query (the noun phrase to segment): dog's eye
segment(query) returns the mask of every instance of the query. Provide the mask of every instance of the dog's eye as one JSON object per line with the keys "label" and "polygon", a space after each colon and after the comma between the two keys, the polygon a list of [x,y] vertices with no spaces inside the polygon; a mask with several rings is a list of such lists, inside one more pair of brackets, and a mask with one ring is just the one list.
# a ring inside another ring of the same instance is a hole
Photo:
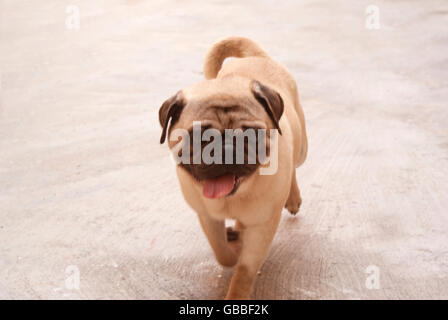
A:
{"label": "dog's eye", "polygon": [[253,130],[256,132],[261,129],[263,129],[263,128],[255,126],[248,126],[244,125],[241,128],[243,131],[250,130],[248,129]]}
{"label": "dog's eye", "polygon": [[207,130],[212,128],[212,126],[210,125],[206,125],[201,127],[202,132],[206,131]]}
{"label": "dog's eye", "polygon": [[[201,125],[200,128],[201,132],[201,136],[206,130],[213,128],[212,127],[211,125]],[[194,131],[197,130],[197,126],[196,129],[193,127],[188,130],[189,135],[192,136]]]}

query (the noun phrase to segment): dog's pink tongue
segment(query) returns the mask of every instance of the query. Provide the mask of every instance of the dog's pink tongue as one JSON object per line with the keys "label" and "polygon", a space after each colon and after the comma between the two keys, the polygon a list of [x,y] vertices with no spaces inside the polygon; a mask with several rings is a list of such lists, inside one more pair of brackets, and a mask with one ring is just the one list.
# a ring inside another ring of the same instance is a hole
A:
{"label": "dog's pink tongue", "polygon": [[231,192],[234,187],[235,181],[235,176],[232,174],[227,174],[214,179],[208,179],[204,181],[203,191],[203,195],[208,198],[219,198],[227,195]]}

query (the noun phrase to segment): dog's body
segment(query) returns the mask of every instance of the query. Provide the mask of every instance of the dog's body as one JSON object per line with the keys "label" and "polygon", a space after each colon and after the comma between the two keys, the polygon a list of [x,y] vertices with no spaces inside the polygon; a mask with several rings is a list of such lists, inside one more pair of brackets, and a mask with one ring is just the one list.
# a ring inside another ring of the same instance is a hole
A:
{"label": "dog's body", "polygon": [[[165,138],[166,130],[170,131],[179,128],[190,129],[193,121],[205,121],[218,130],[246,127],[255,127],[267,129],[278,128],[280,134],[278,140],[278,169],[274,175],[259,175],[261,165],[243,174],[233,193],[215,198],[205,197],[204,187],[207,176],[202,180],[201,167],[193,168],[178,165],[177,172],[183,194],[187,202],[197,213],[204,231],[219,263],[228,266],[237,265],[226,299],[248,299],[255,277],[266,257],[281,216],[281,212],[284,206],[293,214],[297,213],[301,202],[300,193],[296,181],[295,168],[304,163],[307,153],[307,141],[303,111],[299,103],[297,88],[293,77],[281,66],[272,60],[257,44],[246,38],[232,37],[220,41],[213,45],[205,57],[204,74],[208,80],[191,86],[165,102],[159,113],[161,123],[164,128],[161,143]],[[235,230],[225,229],[225,219],[236,219]],[[221,68],[224,59],[231,56],[240,58],[230,60]],[[169,141],[170,149],[176,145],[176,141]],[[229,242],[230,237],[239,239]],[[213,177],[208,180],[214,181],[219,178]],[[171,126],[167,129],[170,118]]]}

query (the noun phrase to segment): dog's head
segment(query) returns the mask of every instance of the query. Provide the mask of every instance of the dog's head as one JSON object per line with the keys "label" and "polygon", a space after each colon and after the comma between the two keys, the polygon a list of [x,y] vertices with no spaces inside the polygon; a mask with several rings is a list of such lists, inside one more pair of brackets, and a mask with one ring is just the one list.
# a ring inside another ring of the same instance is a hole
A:
{"label": "dog's head", "polygon": [[164,102],[159,111],[159,120],[162,127],[160,143],[164,143],[168,136],[170,149],[175,150],[175,155],[180,157],[179,165],[190,174],[192,178],[203,184],[203,195],[209,198],[217,198],[235,193],[242,181],[256,171],[260,164],[259,149],[265,147],[265,155],[269,155],[269,138],[271,129],[276,129],[281,134],[279,122],[284,110],[283,100],[277,91],[255,80],[250,81],[244,78],[232,77],[228,78],[210,80],[199,83],[179,92]]}

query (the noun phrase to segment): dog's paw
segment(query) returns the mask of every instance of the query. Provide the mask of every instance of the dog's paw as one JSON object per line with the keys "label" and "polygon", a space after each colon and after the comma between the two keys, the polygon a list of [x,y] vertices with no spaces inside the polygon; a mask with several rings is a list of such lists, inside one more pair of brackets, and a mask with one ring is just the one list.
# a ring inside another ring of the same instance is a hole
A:
{"label": "dog's paw", "polygon": [[296,215],[299,211],[302,201],[300,198],[299,201],[290,201],[289,198],[286,204],[285,203],[285,207],[292,215]]}
{"label": "dog's paw", "polygon": [[230,294],[228,293],[225,298],[225,300],[250,300],[250,295],[244,294]]}

